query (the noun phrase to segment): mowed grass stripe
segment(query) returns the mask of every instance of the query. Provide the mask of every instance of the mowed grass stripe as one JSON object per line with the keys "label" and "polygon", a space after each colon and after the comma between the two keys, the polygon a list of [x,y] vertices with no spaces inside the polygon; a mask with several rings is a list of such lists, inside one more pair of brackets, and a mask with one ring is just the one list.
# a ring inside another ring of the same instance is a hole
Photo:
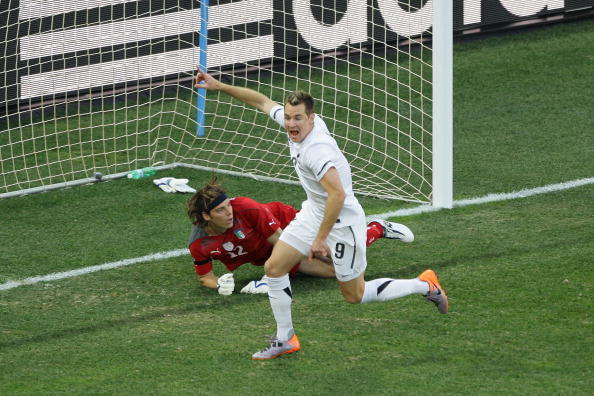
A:
{"label": "mowed grass stripe", "polygon": [[[22,280],[6,282],[0,285],[0,290],[8,290],[21,286],[35,284],[41,282],[47,282],[79,276],[103,270],[113,269],[135,264],[184,256],[189,254],[188,249],[177,249],[175,250],[155,253],[140,257],[126,259],[94,266],[85,267],[74,270],[26,278]],[[523,190],[505,194],[490,194],[483,197],[462,200],[454,202],[454,207],[461,207],[513,199],[524,198],[536,195],[560,191],[589,184],[594,183],[594,178],[586,178],[568,182],[545,186],[537,188]],[[433,207],[425,205],[421,205],[416,207],[376,215],[368,216],[368,220],[375,218],[381,218],[386,219],[394,217],[398,217],[442,210],[444,208]]]}

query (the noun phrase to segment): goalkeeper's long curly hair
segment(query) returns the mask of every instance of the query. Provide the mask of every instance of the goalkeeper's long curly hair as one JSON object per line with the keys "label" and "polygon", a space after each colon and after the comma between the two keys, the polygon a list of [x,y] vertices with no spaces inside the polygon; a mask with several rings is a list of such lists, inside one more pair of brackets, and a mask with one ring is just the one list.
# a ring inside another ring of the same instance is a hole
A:
{"label": "goalkeeper's long curly hair", "polygon": [[202,213],[209,212],[208,208],[211,203],[222,194],[226,194],[226,193],[222,186],[218,181],[216,176],[213,176],[208,184],[194,194],[187,202],[187,213],[193,224],[203,226],[208,222],[203,218]]}

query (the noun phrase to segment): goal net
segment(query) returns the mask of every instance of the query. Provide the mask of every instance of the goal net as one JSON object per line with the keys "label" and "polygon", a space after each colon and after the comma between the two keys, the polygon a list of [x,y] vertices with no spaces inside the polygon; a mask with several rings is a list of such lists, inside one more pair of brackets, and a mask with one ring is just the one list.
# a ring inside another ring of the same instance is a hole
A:
{"label": "goal net", "polygon": [[[201,24],[208,39],[206,54],[208,71],[224,82],[250,87],[281,103],[288,92],[298,89],[311,92],[316,100],[316,112],[322,116],[352,166],[355,193],[418,202],[431,202],[434,195],[434,71],[434,58],[432,48],[433,0],[390,1],[342,0],[274,0],[210,1],[207,20],[201,16],[199,1],[186,0],[138,1],[117,0],[24,0],[2,2],[1,50],[6,54],[2,79],[0,131],[0,197],[87,181],[96,171],[114,177],[144,166],[186,166],[292,183],[298,181],[288,157],[286,134],[268,117],[223,94],[207,92],[205,109],[199,106],[192,79],[200,59]],[[205,113],[204,125],[197,125],[197,112]]]}

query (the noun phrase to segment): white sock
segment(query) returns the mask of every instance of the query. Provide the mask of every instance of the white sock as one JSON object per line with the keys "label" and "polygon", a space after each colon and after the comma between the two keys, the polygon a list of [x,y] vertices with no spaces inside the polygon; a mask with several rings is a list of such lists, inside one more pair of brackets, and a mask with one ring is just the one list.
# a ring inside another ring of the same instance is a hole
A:
{"label": "white sock", "polygon": [[418,278],[410,279],[400,279],[381,278],[365,282],[365,288],[363,297],[360,303],[366,303],[376,301],[386,301],[406,296],[412,294],[425,294],[430,290],[427,282],[419,280]]}
{"label": "white sock", "polygon": [[291,311],[292,294],[289,276],[288,274],[281,277],[276,278],[268,277],[269,290],[268,294],[270,303],[277,326],[277,331],[276,336],[279,341],[287,341],[294,334]]}

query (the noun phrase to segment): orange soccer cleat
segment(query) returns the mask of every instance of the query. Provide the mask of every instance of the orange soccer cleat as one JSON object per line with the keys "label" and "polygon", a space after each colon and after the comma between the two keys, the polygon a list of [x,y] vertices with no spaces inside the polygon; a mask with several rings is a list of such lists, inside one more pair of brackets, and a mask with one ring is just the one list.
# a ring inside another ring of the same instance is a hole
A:
{"label": "orange soccer cleat", "polygon": [[427,282],[429,286],[429,291],[424,296],[427,300],[434,303],[440,313],[445,314],[447,313],[449,308],[448,303],[448,299],[444,289],[443,289],[439,283],[438,277],[434,271],[430,269],[428,269],[418,276],[418,279]]}
{"label": "orange soccer cleat", "polygon": [[293,336],[287,341],[280,341],[275,337],[270,338],[269,346],[256,353],[252,355],[252,360],[266,360],[275,358],[285,354],[288,354],[296,352],[300,350],[300,344],[297,337],[294,333]]}

